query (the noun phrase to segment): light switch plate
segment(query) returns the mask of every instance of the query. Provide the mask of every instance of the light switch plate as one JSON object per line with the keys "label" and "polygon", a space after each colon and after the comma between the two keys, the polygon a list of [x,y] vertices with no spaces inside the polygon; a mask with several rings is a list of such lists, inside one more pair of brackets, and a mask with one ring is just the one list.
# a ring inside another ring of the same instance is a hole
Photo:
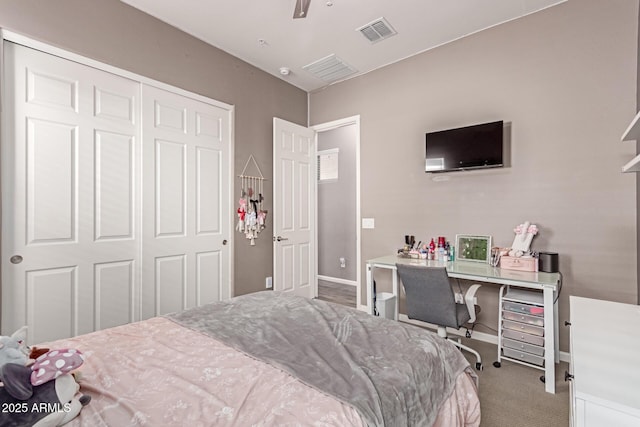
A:
{"label": "light switch plate", "polygon": [[374,218],[362,218],[362,228],[365,229],[374,229],[375,227],[375,222]]}

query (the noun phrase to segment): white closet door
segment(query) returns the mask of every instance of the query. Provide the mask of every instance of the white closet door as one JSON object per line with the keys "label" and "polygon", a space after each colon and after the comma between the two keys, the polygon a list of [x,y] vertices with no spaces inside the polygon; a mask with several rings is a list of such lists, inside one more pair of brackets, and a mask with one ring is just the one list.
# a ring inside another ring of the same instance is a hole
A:
{"label": "white closet door", "polygon": [[230,113],[227,109],[188,98],[143,84],[143,149],[144,153],[143,208],[145,215],[143,226],[143,295],[142,317],[147,318],[230,297],[229,234],[229,206]]}
{"label": "white closet door", "polygon": [[139,318],[137,266],[138,249],[136,218],[139,168],[135,166],[139,156],[138,105],[139,83],[6,41],[4,45],[4,85],[3,134],[1,150],[2,186],[2,333],[6,335],[23,325],[28,325],[28,342],[35,343],[71,336],[133,321]]}

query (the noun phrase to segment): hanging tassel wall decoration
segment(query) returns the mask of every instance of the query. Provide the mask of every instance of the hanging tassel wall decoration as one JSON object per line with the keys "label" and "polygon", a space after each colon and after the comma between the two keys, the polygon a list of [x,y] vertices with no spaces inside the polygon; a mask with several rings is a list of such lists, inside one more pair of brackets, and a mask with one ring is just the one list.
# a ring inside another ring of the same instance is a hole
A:
{"label": "hanging tassel wall decoration", "polygon": [[[254,155],[250,155],[241,174],[239,175],[241,187],[241,194],[237,211],[238,215],[238,223],[236,230],[244,234],[249,241],[251,246],[255,246],[255,240],[260,232],[265,228],[267,211],[263,209],[263,203],[264,177],[253,156]],[[258,176],[247,175],[246,173],[251,161],[258,173]]]}

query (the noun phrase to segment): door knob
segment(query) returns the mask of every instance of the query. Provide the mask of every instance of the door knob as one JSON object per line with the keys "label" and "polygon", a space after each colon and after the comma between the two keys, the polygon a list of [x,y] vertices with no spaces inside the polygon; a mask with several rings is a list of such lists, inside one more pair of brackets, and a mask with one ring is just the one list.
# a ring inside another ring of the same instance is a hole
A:
{"label": "door knob", "polygon": [[17,264],[21,263],[23,259],[22,256],[18,255],[15,255],[10,258],[10,262],[13,264]]}
{"label": "door knob", "polygon": [[227,245],[228,242],[225,238],[222,242],[223,245]]}
{"label": "door knob", "polygon": [[281,241],[288,240],[288,238],[280,237],[282,236],[277,236],[276,239],[278,242]]}

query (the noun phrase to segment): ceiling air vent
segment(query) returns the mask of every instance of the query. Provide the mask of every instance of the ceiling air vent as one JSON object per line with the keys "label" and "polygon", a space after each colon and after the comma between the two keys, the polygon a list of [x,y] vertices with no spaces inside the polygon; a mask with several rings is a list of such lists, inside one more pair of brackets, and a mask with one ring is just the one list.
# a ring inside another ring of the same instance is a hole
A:
{"label": "ceiling air vent", "polygon": [[302,67],[302,68],[317,77],[327,82],[333,82],[343,78],[356,72],[357,70],[344,62],[334,54],[330,55],[317,61]]}
{"label": "ceiling air vent", "polygon": [[355,30],[358,31],[372,43],[376,43],[397,34],[396,32],[386,20],[386,19],[381,17]]}

